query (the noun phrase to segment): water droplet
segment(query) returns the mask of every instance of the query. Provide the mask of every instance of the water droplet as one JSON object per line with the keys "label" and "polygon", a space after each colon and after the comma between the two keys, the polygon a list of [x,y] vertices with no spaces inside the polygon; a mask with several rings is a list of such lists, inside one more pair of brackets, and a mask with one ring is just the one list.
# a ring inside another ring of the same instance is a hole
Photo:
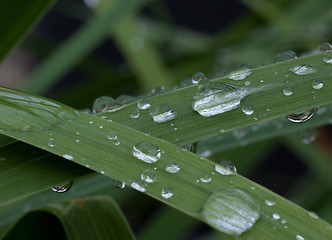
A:
{"label": "water droplet", "polygon": [[153,88],[150,94],[147,95],[154,96],[159,95],[166,92],[166,90],[164,87],[160,86],[157,86],[159,87],[155,87],[154,90]]}
{"label": "water droplet", "polygon": [[255,109],[253,105],[250,103],[245,103],[247,104],[243,105],[242,110],[244,114],[249,115],[253,114]]}
{"label": "water droplet", "polygon": [[332,64],[332,52],[328,52],[326,53],[325,53],[323,57],[323,61],[326,63]]}
{"label": "water droplet", "polygon": [[205,75],[203,74],[205,73],[200,72],[196,72],[198,73],[193,74],[192,78],[192,82],[193,84],[197,84],[204,79],[206,79]]}
{"label": "water droplet", "polygon": [[260,206],[249,193],[244,190],[237,188],[229,188],[231,189],[226,189],[219,192],[213,193],[210,197],[205,203],[201,212],[202,217],[206,222],[220,231],[224,232],[227,234],[237,236],[241,234],[249,229],[251,229],[260,216]]}
{"label": "water droplet", "polygon": [[297,123],[301,123],[306,121],[313,117],[317,109],[318,108],[312,108],[314,109],[309,109],[304,111],[293,113],[288,115],[287,118],[289,120],[292,122]]}
{"label": "water droplet", "polygon": [[111,97],[107,96],[103,96],[98,98],[94,101],[92,109],[93,109],[93,113],[95,114],[106,111],[109,108],[117,104],[115,100]]}
{"label": "water droplet", "polygon": [[185,87],[190,86],[194,83],[192,83],[192,78],[186,77],[188,78],[186,78],[180,82],[180,87]]}
{"label": "water droplet", "polygon": [[125,183],[114,179],[113,182],[113,186],[115,186],[117,188],[125,188]]}
{"label": "water droplet", "polygon": [[71,155],[67,154],[63,154],[63,157],[69,160],[73,160],[75,158]]}
{"label": "water droplet", "polygon": [[[77,118],[80,114],[78,111],[66,106],[49,100],[13,90],[2,87],[0,87],[0,108],[2,113],[6,113],[0,115],[0,128],[3,132],[7,130],[14,131],[42,131],[53,127],[59,123],[66,122]],[[8,122],[8,116],[11,116],[11,120]]]}
{"label": "water droplet", "polygon": [[291,87],[285,87],[283,90],[283,94],[286,96],[291,96],[293,94],[292,89]]}
{"label": "water droplet", "polygon": [[150,104],[149,100],[148,100],[144,98],[140,100],[139,100],[137,104],[138,109],[140,109],[144,110],[150,108],[151,105]]}
{"label": "water droplet", "polygon": [[101,174],[105,174],[105,171],[100,171]]}
{"label": "water droplet", "polygon": [[281,222],[283,224],[287,223],[287,220],[286,219],[282,219]]}
{"label": "water droplet", "polygon": [[197,146],[198,142],[194,142],[194,143],[187,144],[182,146],[182,149],[195,153],[197,149]]}
{"label": "water droplet", "polygon": [[296,235],[296,240],[305,240],[305,238],[304,237],[300,235]]}
{"label": "water droplet", "polygon": [[131,96],[127,95],[121,95],[116,98],[116,102],[120,105],[122,105],[130,103],[136,101],[136,97]]}
{"label": "water droplet", "polygon": [[225,168],[218,164],[216,164],[215,167],[215,171],[221,174],[222,175],[232,175],[235,173],[230,170]]}
{"label": "water droplet", "polygon": [[234,70],[228,74],[227,78],[229,79],[236,80],[242,80],[248,77],[251,73],[250,69],[247,67],[241,67],[241,68]]}
{"label": "water droplet", "polygon": [[276,201],[274,197],[270,196],[265,199],[265,204],[268,206],[274,206],[276,203]]}
{"label": "water droplet", "polygon": [[207,174],[204,175],[200,178],[201,182],[206,183],[212,182],[211,181],[211,176]]}
{"label": "water droplet", "polygon": [[274,59],[274,63],[290,60],[297,58],[295,52],[291,50],[287,50],[289,51],[282,52],[277,54]]}
{"label": "water droplet", "polygon": [[309,144],[315,141],[318,135],[318,133],[317,129],[313,128],[312,129],[308,129],[301,132],[300,133],[300,137],[301,139],[304,144]]}
{"label": "water droplet", "polygon": [[314,212],[310,211],[309,213],[308,211],[308,215],[312,218],[317,219],[319,218],[317,214]]}
{"label": "water droplet", "polygon": [[272,216],[274,220],[279,220],[280,219],[280,215],[277,213],[273,213]]}
{"label": "water droplet", "polygon": [[146,191],[146,187],[147,187],[145,183],[143,182],[132,182],[131,185],[131,187],[137,190],[137,191],[144,192]]}
{"label": "water droplet", "polygon": [[325,42],[321,44],[320,43],[319,50],[319,51],[324,52],[324,51],[328,51],[332,50],[332,45],[330,43],[326,42]]}
{"label": "water droplet", "polygon": [[305,75],[310,74],[316,72],[316,71],[312,66],[304,64],[300,65],[298,65],[290,69],[290,71],[298,75]]}
{"label": "water droplet", "polygon": [[157,106],[156,107],[150,108],[149,112],[155,122],[160,123],[168,121],[173,119],[176,117],[177,113],[172,107],[166,104],[161,104]]}
{"label": "water droplet", "polygon": [[145,140],[137,144],[133,147],[133,156],[147,163],[153,163],[159,160],[161,156],[161,152],[159,148],[155,143]]}
{"label": "water droplet", "polygon": [[55,140],[52,138],[50,138],[48,142],[48,146],[53,148],[54,146],[55,148]]}
{"label": "water droplet", "polygon": [[315,80],[312,82],[312,87],[317,90],[318,90],[322,88],[323,88],[324,85],[321,81]]}
{"label": "water droplet", "polygon": [[67,191],[72,187],[73,183],[73,181],[67,181],[67,182],[57,185],[53,186],[52,189],[55,192],[59,193],[63,193]]}
{"label": "water droplet", "polygon": [[245,84],[247,86],[248,86],[252,83],[250,81],[246,81]]}
{"label": "water droplet", "polygon": [[115,131],[111,131],[105,136],[110,140],[117,140],[118,136],[117,138],[117,133]]}
{"label": "water droplet", "polygon": [[167,166],[166,166],[165,170],[170,173],[176,173],[180,171],[180,168],[177,164],[173,163],[171,164]]}
{"label": "water droplet", "polygon": [[168,199],[172,197],[173,195],[172,189],[170,187],[166,187],[162,190],[161,195],[162,197],[166,199]]}
{"label": "water droplet", "polygon": [[139,110],[137,109],[133,109],[135,110],[131,111],[130,116],[131,118],[136,119],[140,116]]}
{"label": "water droplet", "polygon": [[152,183],[156,181],[157,177],[157,173],[156,175],[155,171],[148,169],[149,170],[145,170],[141,175],[141,179],[146,182],[148,183]]}
{"label": "water droplet", "polygon": [[215,170],[219,173],[223,175],[231,175],[235,173],[237,173],[236,167],[235,166],[231,161],[227,160],[224,160],[222,161],[218,164],[215,165]]}
{"label": "water droplet", "polygon": [[248,91],[238,87],[229,84],[219,83],[214,83],[208,88],[204,88],[198,90],[194,97],[194,101],[192,105],[193,110],[197,111],[200,115],[204,117],[208,117],[223,113],[234,109],[238,108],[242,99],[248,94]]}

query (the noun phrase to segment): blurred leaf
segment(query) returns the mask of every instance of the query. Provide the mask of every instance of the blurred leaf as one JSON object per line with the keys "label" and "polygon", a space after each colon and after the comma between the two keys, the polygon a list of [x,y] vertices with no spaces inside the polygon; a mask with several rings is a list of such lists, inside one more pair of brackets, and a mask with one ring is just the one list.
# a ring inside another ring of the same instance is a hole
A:
{"label": "blurred leaf", "polygon": [[47,238],[58,239],[64,239],[65,234],[68,240],[91,239],[135,239],[121,211],[114,201],[108,197],[89,197],[87,198],[76,199],[61,203],[52,203],[27,214],[16,223],[5,235],[2,239],[43,239]]}

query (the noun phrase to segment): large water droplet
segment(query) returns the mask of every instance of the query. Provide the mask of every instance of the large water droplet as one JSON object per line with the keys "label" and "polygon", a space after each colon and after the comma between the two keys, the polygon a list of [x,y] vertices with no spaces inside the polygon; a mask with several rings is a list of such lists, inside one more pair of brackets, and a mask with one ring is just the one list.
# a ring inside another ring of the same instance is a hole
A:
{"label": "large water droplet", "polygon": [[248,94],[248,91],[229,84],[219,83],[213,83],[211,87],[199,89],[194,97],[194,101],[192,105],[193,110],[197,111],[200,115],[204,117],[208,117],[223,113],[234,109],[238,108],[242,99]]}
{"label": "large water droplet", "polygon": [[201,182],[206,183],[212,182],[211,181],[211,176],[207,174],[204,175],[200,178]]}
{"label": "large water droplet", "polygon": [[150,169],[146,170],[141,174],[141,179],[144,181],[148,183],[151,183],[155,182],[157,178],[157,174],[155,173],[156,172]]}
{"label": "large water droplet", "polygon": [[123,188],[121,189],[125,188],[126,184],[125,186],[125,183],[114,179],[113,182],[113,186],[115,186],[117,188]]}
{"label": "large water droplet", "polygon": [[249,76],[251,74],[251,70],[247,67],[241,67],[241,68],[234,70],[228,74],[227,78],[229,79],[236,80],[242,80]]}
{"label": "large water droplet", "polygon": [[133,109],[135,110],[131,111],[130,116],[131,118],[136,119],[140,116],[139,110],[137,109]]}
{"label": "large water droplet", "polygon": [[95,114],[106,111],[109,108],[115,105],[117,105],[116,101],[111,97],[107,96],[103,96],[98,98],[94,101],[92,109],[93,109],[94,114]]}
{"label": "large water droplet", "polygon": [[276,213],[273,213],[272,216],[274,220],[279,220],[280,218],[280,214]]}
{"label": "large water droplet", "polygon": [[117,140],[118,137],[116,132],[115,131],[111,131],[105,136],[110,140]]}
{"label": "large water droplet", "polygon": [[325,53],[323,57],[323,61],[327,63],[332,64],[332,52],[328,52],[326,53]]}
{"label": "large water droplet", "polygon": [[131,187],[141,192],[145,192],[146,190],[147,185],[143,182],[139,181],[140,182],[133,182],[131,183]]}
{"label": "large water droplet", "polygon": [[287,119],[291,121],[292,122],[297,123],[301,123],[307,121],[314,116],[314,115],[317,110],[317,108],[312,108],[314,109],[310,109],[303,111],[294,113],[287,115]]}
{"label": "large water droplet", "polygon": [[317,90],[318,90],[322,88],[323,88],[324,85],[321,81],[315,80],[312,82],[312,87]]}
{"label": "large water droplet", "polygon": [[303,65],[298,65],[290,69],[290,71],[298,75],[305,75],[310,74],[316,72],[316,71],[312,66],[305,64],[301,64]]}
{"label": "large water droplet", "polygon": [[157,106],[156,107],[150,108],[149,112],[155,122],[160,123],[168,121],[173,119],[176,117],[177,113],[172,107],[166,104],[161,104]]}
{"label": "large water droplet", "polygon": [[293,92],[291,87],[285,87],[283,90],[283,94],[286,96],[290,96],[294,93]]}
{"label": "large water droplet", "polygon": [[0,114],[0,128],[4,131],[8,130],[13,131],[40,131],[48,129],[60,123],[69,121],[76,118],[80,115],[78,111],[64,105],[59,104],[55,102],[47,100],[41,97],[38,97],[6,88],[0,87],[0,108],[3,114]]}
{"label": "large water droplet", "polygon": [[137,104],[138,109],[140,109],[144,110],[150,108],[151,105],[150,104],[149,100],[148,100],[144,98],[140,100],[139,100]]}
{"label": "large water droplet", "polygon": [[200,72],[196,72],[198,73],[193,74],[192,78],[192,82],[193,84],[197,84],[201,81],[207,78],[205,77],[204,73]]}
{"label": "large water droplet", "polygon": [[57,185],[53,186],[52,189],[55,192],[59,193],[63,193],[67,191],[72,187],[73,183],[73,181],[67,181],[67,182]]}
{"label": "large water droplet", "polygon": [[153,163],[159,160],[161,156],[161,152],[159,148],[155,143],[145,140],[137,144],[133,147],[133,156],[147,163]]}
{"label": "large water droplet", "polygon": [[249,115],[253,114],[255,109],[253,105],[251,103],[247,103],[243,105],[242,110],[244,114]]}
{"label": "large water droplet", "polygon": [[230,235],[238,236],[249,229],[251,229],[260,216],[260,206],[249,193],[244,190],[237,188],[230,188],[214,193],[210,197],[205,203],[201,212],[202,217],[206,222],[220,231],[224,232]]}
{"label": "large water droplet", "polygon": [[219,173],[223,175],[231,175],[237,172],[235,165],[230,161],[228,160],[224,160],[222,161],[218,164],[215,165],[215,170]]}
{"label": "large water droplet", "polygon": [[163,198],[168,199],[172,197],[173,196],[173,192],[171,188],[170,187],[166,187],[162,190],[161,195]]}
{"label": "large water droplet", "polygon": [[166,166],[165,170],[170,173],[176,173],[180,171],[180,168],[177,164],[173,163],[171,164],[167,166]]}
{"label": "large water droplet", "polygon": [[296,53],[294,51],[290,50],[283,52],[277,54],[274,59],[274,63],[290,60],[295,59],[296,57]]}
{"label": "large water droplet", "polygon": [[328,51],[332,50],[332,45],[330,43],[326,42],[325,42],[321,44],[320,43],[319,50],[319,51],[324,52],[324,51]]}

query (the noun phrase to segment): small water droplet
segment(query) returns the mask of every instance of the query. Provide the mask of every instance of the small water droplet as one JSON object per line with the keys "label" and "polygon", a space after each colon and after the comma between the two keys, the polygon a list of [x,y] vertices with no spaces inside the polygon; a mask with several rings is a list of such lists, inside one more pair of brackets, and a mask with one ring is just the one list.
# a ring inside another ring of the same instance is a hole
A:
{"label": "small water droplet", "polygon": [[326,42],[325,42],[321,44],[320,43],[319,50],[319,51],[324,52],[324,51],[328,51],[332,50],[332,45],[330,43]]}
{"label": "small water droplet", "polygon": [[147,163],[153,163],[159,160],[161,156],[161,152],[159,148],[155,143],[145,140],[137,144],[133,147],[133,156]]}
{"label": "small water droplet", "polygon": [[136,119],[140,116],[139,110],[137,109],[133,109],[135,110],[131,111],[130,116],[131,118]]}
{"label": "small water droplet", "polygon": [[282,219],[281,222],[283,224],[287,223],[287,220],[286,219]]}
{"label": "small water droplet", "polygon": [[137,104],[138,109],[140,109],[144,110],[150,108],[151,105],[150,104],[149,100],[148,100],[144,98],[140,100],[139,100]]}
{"label": "small water droplet", "polygon": [[326,53],[325,53],[323,57],[323,61],[326,63],[332,64],[332,52],[328,52]]}
{"label": "small water droplet", "polygon": [[173,192],[171,188],[170,187],[166,187],[162,190],[161,195],[164,199],[168,199],[172,197],[173,196]]}
{"label": "small water droplet", "polygon": [[131,187],[137,190],[138,191],[143,192],[147,191],[146,190],[147,185],[143,182],[139,181],[141,182],[133,182],[131,183]]}
{"label": "small water droplet", "polygon": [[75,158],[71,155],[67,154],[63,154],[63,157],[69,160],[73,160]]}
{"label": "small water droplet", "polygon": [[78,143],[81,141],[77,139],[74,141]]}
{"label": "small water droplet", "polygon": [[180,171],[180,168],[177,164],[173,163],[171,164],[167,166],[166,166],[165,170],[170,173],[176,173]]}
{"label": "small water droplet", "polygon": [[249,115],[253,114],[255,109],[253,105],[251,103],[247,103],[243,105],[242,110],[244,114]]}
{"label": "small water droplet", "polygon": [[250,92],[246,90],[229,84],[221,83],[214,83],[208,88],[199,89],[193,97],[194,101],[192,105],[193,110],[194,110],[204,117],[208,117],[212,116],[233,110],[239,107],[241,100]]}
{"label": "small water droplet", "polygon": [[245,84],[247,86],[248,86],[252,83],[250,81],[246,81]]}
{"label": "small water droplet", "polygon": [[157,174],[155,173],[156,172],[150,169],[146,170],[141,174],[141,179],[144,181],[148,183],[151,183],[155,182],[157,178]]}
{"label": "small water droplet", "polygon": [[277,213],[273,213],[272,216],[274,220],[279,220],[280,219],[280,215]]}
{"label": "small water droplet", "polygon": [[205,75],[203,74],[205,73],[200,72],[196,72],[198,73],[193,74],[192,78],[192,82],[193,84],[197,84],[204,79],[206,79]]}
{"label": "small water droplet", "polygon": [[309,213],[308,211],[308,215],[312,218],[317,219],[319,218],[317,214],[314,212],[310,211]]}
{"label": "small water droplet", "polygon": [[274,206],[276,203],[276,201],[274,197],[270,196],[265,199],[265,204],[268,206]]}
{"label": "small water droplet", "polygon": [[322,88],[323,88],[324,85],[321,81],[315,80],[312,82],[312,87],[317,90],[318,90]]}
{"label": "small water droplet", "polygon": [[161,123],[174,119],[176,117],[177,113],[170,105],[166,104],[161,104],[155,107],[151,108],[150,108],[149,112],[154,121],[154,122]]}
{"label": "small water droplet", "polygon": [[105,174],[105,171],[100,171],[101,174]]}
{"label": "small water droplet", "polygon": [[222,160],[219,164],[223,167],[233,172],[233,173],[237,173],[237,170],[235,166],[231,161],[227,160]]}
{"label": "small water droplet", "polygon": [[[221,174],[222,175],[233,175],[235,172],[231,170],[227,167],[227,165],[225,166],[219,165],[221,164],[216,164],[215,167],[215,171]],[[226,159],[225,161],[227,161]],[[225,163],[223,164],[225,165]]]}
{"label": "small water droplet", "polygon": [[316,72],[316,71],[312,66],[305,64],[301,64],[303,65],[298,65],[290,69],[290,71],[298,75],[305,75],[310,74]]}
{"label": "small water droplet", "polygon": [[182,149],[195,153],[197,149],[197,146],[198,142],[194,142],[194,143],[187,144],[182,146]]}
{"label": "small water droplet", "polygon": [[294,93],[293,92],[291,87],[285,87],[283,90],[283,94],[286,96],[290,96]]}
{"label": "small water droplet", "polygon": [[314,116],[315,112],[316,112],[317,108],[312,108],[314,109],[309,109],[304,111],[293,113],[288,115],[287,118],[289,120],[292,122],[297,123],[301,123],[307,121]]}
{"label": "small water droplet", "polygon": [[312,129],[308,129],[301,132],[300,133],[300,137],[301,139],[304,144],[309,144],[315,141],[318,135],[318,133],[317,129],[313,128]]}
{"label": "small water droplet", "polygon": [[115,186],[117,188],[123,188],[121,189],[125,188],[125,183],[114,179],[113,182],[113,186]]}
{"label": "small water droplet", "polygon": [[117,140],[118,137],[116,132],[115,131],[111,131],[105,136],[110,140]]}
{"label": "small water droplet", "polygon": [[274,59],[274,63],[290,60],[297,58],[295,52],[291,50],[287,50],[289,51],[282,52],[277,54]]}
{"label": "small water droplet", "polygon": [[237,236],[248,230],[252,228],[255,223],[260,217],[260,206],[249,193],[244,190],[237,188],[229,188],[231,189],[226,189],[219,192],[213,193],[210,197],[205,203],[201,212],[202,217],[206,222],[220,231],[224,232],[230,235]]}
{"label": "small water droplet", "polygon": [[241,67],[241,68],[234,70],[228,74],[227,78],[229,79],[236,80],[242,80],[246,78],[251,74],[251,70],[247,67]]}
{"label": "small water droplet", "polygon": [[212,182],[211,181],[211,176],[207,174],[204,175],[200,178],[201,182],[206,183]]}
{"label": "small water droplet", "polygon": [[53,186],[52,189],[55,192],[59,193],[63,193],[67,191],[72,187],[73,183],[73,181],[67,181],[67,182],[57,185]]}
{"label": "small water droplet", "polygon": [[296,236],[296,240],[304,240],[306,239],[302,236],[297,234]]}
{"label": "small water droplet", "polygon": [[53,148],[54,146],[55,148],[55,140],[52,138],[50,138],[48,142],[48,146]]}

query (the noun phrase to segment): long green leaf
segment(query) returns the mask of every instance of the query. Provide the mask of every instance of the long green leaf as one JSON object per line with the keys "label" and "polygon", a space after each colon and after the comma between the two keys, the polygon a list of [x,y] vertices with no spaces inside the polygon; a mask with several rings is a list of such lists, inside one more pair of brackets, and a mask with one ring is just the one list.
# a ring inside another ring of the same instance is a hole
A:
{"label": "long green leaf", "polygon": [[36,0],[32,1],[28,4],[22,5],[22,1],[16,0],[2,0],[0,3],[0,32],[1,36],[0,45],[0,60],[3,60],[5,57],[19,42],[28,32],[49,8],[53,4],[54,0]]}
{"label": "long green leaf", "polygon": [[52,231],[52,237],[59,237],[65,235],[69,240],[90,239],[135,239],[121,211],[114,201],[108,197],[89,197],[87,198],[76,199],[61,203],[52,203],[45,206],[38,210],[29,213],[17,222],[5,235],[3,239],[45,239]]}

